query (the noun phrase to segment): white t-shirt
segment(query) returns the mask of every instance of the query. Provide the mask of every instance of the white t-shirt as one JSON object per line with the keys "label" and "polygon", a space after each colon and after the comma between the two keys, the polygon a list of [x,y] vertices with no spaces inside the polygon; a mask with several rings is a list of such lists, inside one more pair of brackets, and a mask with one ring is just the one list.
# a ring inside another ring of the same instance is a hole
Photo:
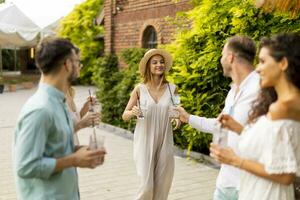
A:
{"label": "white t-shirt", "polygon": [[[248,114],[251,108],[252,102],[257,99],[260,88],[259,82],[260,78],[257,72],[253,71],[244,79],[240,85],[238,93],[236,85],[232,84],[231,89],[226,97],[225,104],[224,108],[222,112],[229,114],[242,125],[246,125],[248,118]],[[233,187],[238,188],[239,184],[240,176],[240,170],[232,166],[222,164],[217,180],[217,187]],[[208,118],[191,115],[189,119],[189,124],[194,128],[200,131],[215,134],[219,134],[219,130],[216,118]],[[235,153],[239,154],[238,149],[238,145],[240,136],[234,132],[228,131],[226,142],[227,146],[231,147],[235,152]]]}
{"label": "white t-shirt", "polygon": [[[266,172],[270,174],[295,173],[299,176],[300,174],[300,122],[286,119],[282,120],[269,120],[266,116],[262,116],[254,124],[246,126],[241,136],[241,139],[239,145],[239,149],[242,157],[248,159],[256,161],[264,165]],[[239,200],[295,200],[294,194],[293,183],[288,186],[265,179],[242,170],[239,196]]]}

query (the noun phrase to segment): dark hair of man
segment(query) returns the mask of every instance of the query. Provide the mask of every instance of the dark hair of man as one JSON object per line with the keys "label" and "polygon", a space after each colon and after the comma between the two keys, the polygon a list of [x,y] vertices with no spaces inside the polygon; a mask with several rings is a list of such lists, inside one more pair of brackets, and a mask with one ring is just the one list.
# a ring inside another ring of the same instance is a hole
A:
{"label": "dark hair of man", "polygon": [[80,49],[76,46],[74,46],[75,53],[78,54],[80,53]]}
{"label": "dark hair of man", "polygon": [[277,100],[277,94],[273,86],[268,88],[262,88],[259,94],[257,99],[252,103],[251,109],[249,112],[249,116],[248,123],[253,123],[261,116],[267,114],[267,113],[269,110],[269,106],[274,102]]}
{"label": "dark hair of man", "polygon": [[299,34],[293,33],[283,33],[274,36],[270,38],[262,38],[261,42],[260,43],[260,49],[264,47],[268,49],[272,58],[277,62],[281,61],[284,58],[286,58],[288,62],[288,67],[285,73],[287,80],[288,80],[299,89],[300,89],[300,38]]}
{"label": "dark hair of man", "polygon": [[237,57],[242,59],[246,61],[251,64],[253,64],[256,53],[256,45],[254,41],[249,37],[245,36],[232,36],[234,37],[230,37],[227,42],[227,46],[229,49],[230,50],[237,55]]}
{"label": "dark hair of man", "polygon": [[72,55],[72,50],[76,51],[76,48],[69,40],[61,38],[52,38],[48,37],[50,38],[45,38],[38,44],[36,54],[35,60],[36,64],[40,71],[44,74],[55,73],[59,71],[60,65],[62,65],[68,57]]}

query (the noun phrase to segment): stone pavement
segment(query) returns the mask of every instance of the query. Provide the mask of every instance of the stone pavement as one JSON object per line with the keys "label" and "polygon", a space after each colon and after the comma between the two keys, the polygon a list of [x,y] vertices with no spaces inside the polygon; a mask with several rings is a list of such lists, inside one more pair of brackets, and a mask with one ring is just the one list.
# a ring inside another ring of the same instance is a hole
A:
{"label": "stone pavement", "polygon": [[[105,164],[93,170],[87,169],[78,169],[79,177],[81,197],[82,200],[132,200],[137,189],[138,185],[138,179],[136,175],[134,164],[132,157],[133,147],[132,141],[120,136],[112,131],[103,128],[98,129],[99,133],[105,136],[105,144],[108,154],[107,153]],[[0,94],[0,186],[0,200],[16,200],[16,195],[14,181],[12,170],[11,151],[14,127],[17,119],[18,114],[22,106],[28,98],[32,95],[36,88],[29,90],[18,90],[17,92]],[[168,200],[211,200],[215,185],[215,181],[218,171],[205,165],[176,156],[175,159],[175,173],[173,183]],[[76,87],[77,95],[75,101],[80,106],[88,94],[88,89],[95,89],[91,87],[81,87]],[[79,132],[79,136],[81,144],[87,144],[89,136],[92,130],[88,128]]]}

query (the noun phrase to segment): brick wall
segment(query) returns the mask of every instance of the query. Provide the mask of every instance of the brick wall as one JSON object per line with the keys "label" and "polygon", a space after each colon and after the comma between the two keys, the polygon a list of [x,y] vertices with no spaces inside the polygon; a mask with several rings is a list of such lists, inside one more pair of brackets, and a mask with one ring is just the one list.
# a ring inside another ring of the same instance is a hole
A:
{"label": "brick wall", "polygon": [[112,42],[113,35],[112,28],[113,21],[112,23],[113,17],[112,8],[113,0],[105,0],[104,9],[104,24],[105,32],[104,41],[105,53],[109,54],[110,53],[114,50],[112,50],[112,46],[113,40]]}
{"label": "brick wall", "polygon": [[183,11],[191,9],[191,6],[188,2],[188,0],[182,0],[175,4],[172,0],[105,0],[105,5],[105,53],[114,53],[118,54],[122,49],[133,47],[142,47],[142,39],[143,33],[147,26],[152,25],[156,29],[158,44],[163,44],[170,43],[176,30],[176,27],[167,21],[165,17],[174,17],[178,11]]}

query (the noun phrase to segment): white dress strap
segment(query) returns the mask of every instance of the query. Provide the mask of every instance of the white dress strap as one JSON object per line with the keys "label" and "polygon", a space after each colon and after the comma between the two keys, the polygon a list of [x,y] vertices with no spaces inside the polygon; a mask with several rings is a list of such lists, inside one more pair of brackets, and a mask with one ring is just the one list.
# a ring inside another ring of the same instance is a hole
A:
{"label": "white dress strap", "polygon": [[135,95],[137,94],[133,94],[138,91],[139,91],[140,94],[144,92],[144,88],[143,85],[145,84],[140,83],[138,84],[137,84],[135,88],[137,89],[134,89],[131,93],[131,95]]}
{"label": "white dress strap", "polygon": [[141,83],[139,84],[138,85],[140,97],[140,103],[141,103],[149,101],[148,98],[147,92],[148,94],[148,92],[145,84]]}
{"label": "white dress strap", "polygon": [[146,86],[144,84],[140,83],[138,84],[139,92],[142,93],[146,92]]}

